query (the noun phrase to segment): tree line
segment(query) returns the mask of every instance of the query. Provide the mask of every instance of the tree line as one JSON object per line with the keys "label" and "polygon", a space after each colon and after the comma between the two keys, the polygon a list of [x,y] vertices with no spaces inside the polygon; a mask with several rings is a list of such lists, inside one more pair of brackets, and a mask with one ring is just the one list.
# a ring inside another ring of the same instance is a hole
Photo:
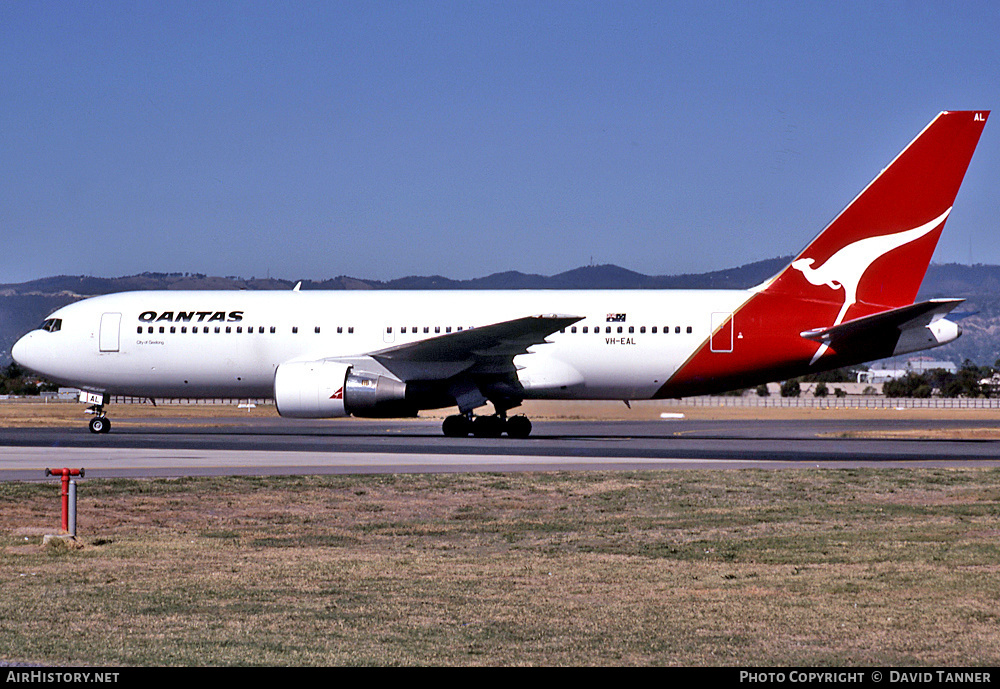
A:
{"label": "tree line", "polygon": [[[967,359],[955,373],[938,368],[921,372],[911,371],[900,377],[886,381],[882,387],[882,395],[892,398],[919,398],[940,397],[955,398],[1000,397],[1000,359],[992,366],[980,366]],[[806,382],[816,383],[813,394],[818,397],[825,397],[829,395],[844,396],[844,391],[831,384],[838,382],[850,382],[857,379],[857,373],[867,368],[841,369],[787,380],[781,383],[781,397],[798,397],[801,392],[801,383]],[[768,394],[766,386],[759,386],[756,393],[764,397]],[[864,394],[876,394],[875,388],[869,387]]]}
{"label": "tree line", "polygon": [[37,377],[30,375],[17,363],[13,362],[0,370],[0,395],[38,395],[42,392],[57,391],[58,386],[44,381],[39,381]]}
{"label": "tree line", "polygon": [[1000,395],[1000,391],[992,382],[1000,367],[1000,359],[992,366],[978,366],[967,359],[958,371],[953,373],[940,369],[933,369],[919,373],[910,372],[903,376],[886,382],[883,386],[883,394],[888,397],[907,397],[926,398],[934,396],[939,397],[962,397],[969,398],[984,397],[988,398]]}

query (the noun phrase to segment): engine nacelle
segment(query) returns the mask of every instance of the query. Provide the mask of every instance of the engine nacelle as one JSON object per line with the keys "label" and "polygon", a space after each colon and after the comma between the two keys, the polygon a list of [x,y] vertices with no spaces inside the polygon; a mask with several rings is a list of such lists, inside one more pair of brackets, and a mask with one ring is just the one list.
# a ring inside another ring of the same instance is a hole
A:
{"label": "engine nacelle", "polygon": [[363,416],[375,416],[408,415],[404,407],[406,384],[400,381],[366,371],[354,369],[350,364],[322,361],[294,362],[280,365],[275,372],[274,393],[277,410],[281,416],[301,418],[328,418],[352,415]]}
{"label": "engine nacelle", "polygon": [[898,355],[928,349],[949,343],[961,336],[962,332],[961,326],[956,323],[945,318],[940,318],[925,326],[905,329],[901,333],[892,355]]}

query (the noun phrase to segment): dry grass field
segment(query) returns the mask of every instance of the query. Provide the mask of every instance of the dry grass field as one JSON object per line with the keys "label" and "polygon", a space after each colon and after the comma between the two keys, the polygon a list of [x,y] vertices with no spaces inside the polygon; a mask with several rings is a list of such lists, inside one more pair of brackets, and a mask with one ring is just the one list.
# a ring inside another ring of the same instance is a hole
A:
{"label": "dry grass field", "polygon": [[86,481],[80,487],[80,526],[77,547],[43,545],[42,535],[57,519],[56,485],[0,483],[0,660],[60,665],[644,665],[860,666],[995,665],[1000,662],[1000,472],[988,470],[899,470],[594,472]]}
{"label": "dry grass field", "polygon": [[[118,404],[107,406],[108,412],[116,427],[119,423],[127,425],[141,421],[158,423],[173,422],[196,425],[222,423],[227,423],[227,419],[249,415],[260,416],[278,416],[273,405],[262,405],[249,411],[241,409],[234,405],[172,404],[154,406],[149,404]],[[0,401],[0,427],[84,427],[88,418],[85,413],[86,406],[77,402],[21,400]]]}

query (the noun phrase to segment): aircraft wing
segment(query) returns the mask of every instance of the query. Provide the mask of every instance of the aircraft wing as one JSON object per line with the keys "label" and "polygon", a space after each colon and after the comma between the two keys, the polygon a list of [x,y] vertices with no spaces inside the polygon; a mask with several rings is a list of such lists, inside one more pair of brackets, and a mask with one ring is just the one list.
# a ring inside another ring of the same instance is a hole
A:
{"label": "aircraft wing", "polygon": [[511,374],[516,371],[512,361],[515,356],[526,353],[530,346],[544,343],[547,336],[583,319],[579,316],[547,314],[520,318],[465,330],[388,348],[369,355],[401,380],[443,380],[461,373]]}
{"label": "aircraft wing", "polygon": [[832,327],[810,330],[800,333],[801,337],[817,342],[830,344],[836,351],[838,342],[863,338],[874,338],[885,335],[897,335],[905,331],[925,327],[945,316],[962,303],[964,299],[935,299],[908,305],[846,322]]}

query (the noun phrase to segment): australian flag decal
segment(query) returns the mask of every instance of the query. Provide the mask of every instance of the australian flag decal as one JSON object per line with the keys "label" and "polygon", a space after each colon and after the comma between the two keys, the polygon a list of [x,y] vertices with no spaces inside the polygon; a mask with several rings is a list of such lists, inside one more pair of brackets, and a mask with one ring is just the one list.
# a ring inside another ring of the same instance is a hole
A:
{"label": "australian flag decal", "polygon": [[612,323],[613,322],[626,322],[626,313],[609,313],[607,315],[606,322]]}

